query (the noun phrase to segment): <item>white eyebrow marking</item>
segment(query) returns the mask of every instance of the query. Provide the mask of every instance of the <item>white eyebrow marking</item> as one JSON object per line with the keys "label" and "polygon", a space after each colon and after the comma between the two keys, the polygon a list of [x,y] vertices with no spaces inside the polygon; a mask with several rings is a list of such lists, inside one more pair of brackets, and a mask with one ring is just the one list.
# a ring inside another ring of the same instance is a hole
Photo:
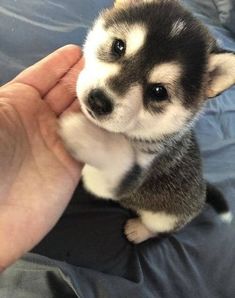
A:
{"label": "white eyebrow marking", "polygon": [[151,71],[149,75],[149,82],[152,83],[167,83],[172,84],[176,81],[177,81],[181,74],[182,70],[180,65],[176,62],[166,62],[168,63],[163,63],[155,66]]}
{"label": "white eyebrow marking", "polygon": [[183,19],[178,19],[172,26],[172,28],[170,34],[171,37],[174,37],[178,35],[186,28],[186,24],[185,21],[181,20]]}
{"label": "white eyebrow marking", "polygon": [[137,24],[129,25],[128,23],[125,23],[121,24],[116,24],[111,27],[108,31],[110,40],[113,40],[118,38],[119,39],[125,40],[126,44],[126,54],[127,56],[131,56],[137,53],[143,46],[145,42],[147,35],[147,29],[144,24],[140,24],[136,23]]}
{"label": "white eyebrow marking", "polygon": [[128,32],[126,34],[126,40],[127,44],[126,55],[129,56],[136,54],[143,46],[145,42],[147,34],[147,31],[144,25],[136,24],[128,28]]}

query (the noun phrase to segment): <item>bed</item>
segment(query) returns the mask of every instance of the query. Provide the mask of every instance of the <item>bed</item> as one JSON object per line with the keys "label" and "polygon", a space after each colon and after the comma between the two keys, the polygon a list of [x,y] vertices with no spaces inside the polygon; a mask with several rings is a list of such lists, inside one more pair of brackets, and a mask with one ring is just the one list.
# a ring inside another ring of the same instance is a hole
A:
{"label": "bed", "polygon": [[[114,298],[119,297],[152,298],[191,298],[195,297],[228,298],[235,297],[235,221],[230,225],[223,224],[210,206],[205,208],[204,212],[180,232],[162,240],[153,239],[136,246],[129,243],[123,236],[123,224],[133,214],[114,203],[94,200],[80,185],[75,192],[71,202],[64,214],[55,227],[34,249],[6,271],[0,278],[0,297],[8,298],[29,297],[56,297]],[[103,8],[112,4],[111,0],[72,0],[68,1],[56,0],[23,0],[19,1],[0,0],[0,84],[3,84],[12,78],[20,71],[62,45],[70,43],[82,44],[88,29],[97,13]],[[216,98],[208,102],[195,128],[202,154],[205,179],[215,184],[224,194],[235,214],[235,86]],[[222,48],[235,51],[235,5],[233,0],[183,0],[184,4],[198,17],[207,24]]]}

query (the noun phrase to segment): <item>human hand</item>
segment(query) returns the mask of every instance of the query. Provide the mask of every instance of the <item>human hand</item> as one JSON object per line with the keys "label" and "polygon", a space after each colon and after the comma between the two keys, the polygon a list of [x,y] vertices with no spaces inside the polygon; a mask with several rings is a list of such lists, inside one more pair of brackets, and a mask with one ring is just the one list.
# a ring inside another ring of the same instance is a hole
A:
{"label": "human hand", "polygon": [[73,71],[78,74],[82,67],[83,61],[81,51],[77,46],[67,46],[58,50],[39,62],[24,71],[12,81],[0,88],[0,271],[7,267],[38,243],[56,223],[66,207],[79,181],[82,166],[70,157],[57,134],[57,121],[59,116],[75,105],[75,95],[66,85],[66,81]]}

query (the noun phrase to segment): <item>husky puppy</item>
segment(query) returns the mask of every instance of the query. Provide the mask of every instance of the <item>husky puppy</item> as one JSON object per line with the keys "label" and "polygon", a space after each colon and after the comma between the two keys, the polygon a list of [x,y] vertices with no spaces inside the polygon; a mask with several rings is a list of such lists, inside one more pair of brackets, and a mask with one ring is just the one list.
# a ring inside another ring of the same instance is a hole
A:
{"label": "husky puppy", "polygon": [[136,212],[137,217],[127,221],[124,230],[128,240],[136,244],[163,233],[167,233],[179,230],[201,212],[206,201],[212,204],[224,221],[230,221],[232,216],[221,193],[203,180],[199,149],[193,131],[193,125],[206,99],[217,95],[235,83],[235,55],[219,49],[214,38],[210,34],[207,29],[175,0],[120,0],[111,8],[103,11],[89,33],[84,47],[85,67],[79,76],[77,84],[77,93],[83,113],[69,115],[61,120],[60,133],[68,149],[75,158],[85,163],[83,174],[83,180],[86,190],[100,198],[118,201],[121,205]]}

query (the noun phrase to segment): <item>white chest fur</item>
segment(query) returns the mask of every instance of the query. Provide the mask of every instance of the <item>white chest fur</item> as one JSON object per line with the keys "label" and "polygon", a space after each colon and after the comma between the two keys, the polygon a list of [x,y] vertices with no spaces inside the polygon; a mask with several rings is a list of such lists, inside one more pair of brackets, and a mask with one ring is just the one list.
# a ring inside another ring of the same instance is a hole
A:
{"label": "white chest fur", "polygon": [[[95,195],[102,198],[107,199],[118,200],[115,196],[115,191],[118,187],[121,181],[124,177],[128,170],[131,170],[131,165],[124,170],[120,175],[119,171],[123,166],[120,162],[124,162],[125,165],[125,160],[120,160],[119,166],[111,163],[111,166],[108,172],[96,168],[88,165],[84,167],[82,175],[85,188],[90,192]],[[138,164],[144,168],[145,167],[149,166],[153,159],[152,155],[145,154],[140,152],[136,157]]]}
{"label": "white chest fur", "polygon": [[111,174],[109,175],[108,175],[101,170],[95,168],[88,165],[86,165],[83,170],[83,173],[82,173],[84,185],[87,190],[93,194],[99,197],[106,199],[111,199],[115,200],[114,193],[115,190],[118,185],[119,181],[119,179],[117,179],[117,175],[115,175],[114,171],[109,173]]}

